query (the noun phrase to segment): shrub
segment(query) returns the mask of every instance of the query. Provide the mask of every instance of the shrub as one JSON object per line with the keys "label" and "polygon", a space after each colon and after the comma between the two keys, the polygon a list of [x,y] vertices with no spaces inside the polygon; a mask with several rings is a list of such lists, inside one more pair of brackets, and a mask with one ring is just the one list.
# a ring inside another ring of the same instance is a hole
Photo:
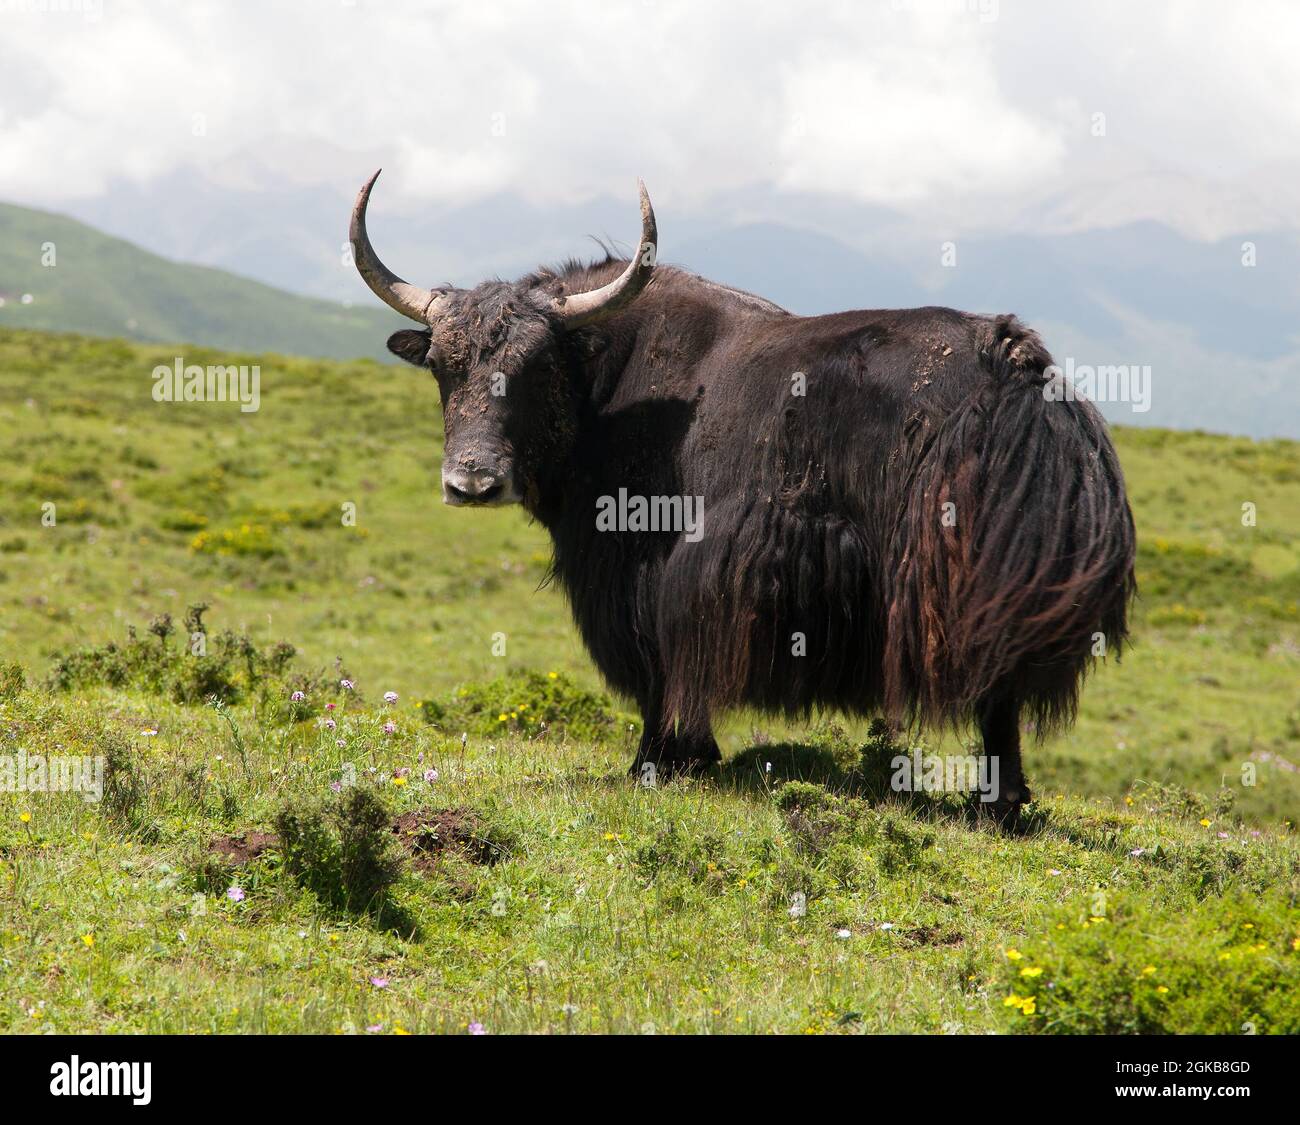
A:
{"label": "shrub", "polygon": [[466,732],[484,737],[513,732],[531,737],[561,733],[575,739],[601,741],[626,730],[634,718],[616,709],[608,695],[579,687],[566,674],[517,670],[493,681],[466,684],[455,690],[447,702],[426,699],[419,703],[426,722],[451,734]]}
{"label": "shrub", "polygon": [[402,864],[396,848],[390,815],[381,798],[370,788],[350,787],[331,802],[284,808],[275,818],[274,827],[279,836],[286,869],[302,886],[312,891],[323,903],[352,912],[381,913],[388,904],[388,891],[401,874]]}
{"label": "shrub", "polygon": [[[313,676],[291,668],[297,651],[285,641],[260,648],[249,636],[227,630],[209,637],[202,620],[208,606],[202,603],[189,607],[179,645],[171,643],[175,629],[169,614],[153,619],[147,630],[153,639],[141,638],[133,626],[128,628],[127,642],[86,646],[56,655],[48,681],[51,688],[65,691],[95,686],[130,687],[153,694],[166,695],[182,704],[200,704],[215,699],[230,705],[254,694],[263,704],[282,703],[275,713],[293,722],[310,716],[325,692],[329,682],[321,672]],[[206,639],[202,650],[194,653],[191,638],[199,634]],[[298,689],[309,699],[298,704],[289,698]]]}

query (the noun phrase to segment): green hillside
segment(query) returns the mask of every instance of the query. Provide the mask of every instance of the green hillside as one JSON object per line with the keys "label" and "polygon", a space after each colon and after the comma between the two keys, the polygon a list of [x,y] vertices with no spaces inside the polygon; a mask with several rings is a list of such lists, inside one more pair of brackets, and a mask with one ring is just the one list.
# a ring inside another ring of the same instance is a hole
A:
{"label": "green hillside", "polygon": [[205,344],[233,349],[278,352],[345,359],[360,356],[387,359],[383,342],[399,321],[392,313],[372,307],[347,308],[331,302],[297,296],[221,270],[169,261],[61,215],[0,203],[0,327],[68,331],[146,341]]}
{"label": "green hillside", "polygon": [[[957,795],[903,799],[881,782],[895,746],[880,732],[824,715],[807,728],[733,715],[719,734],[728,761],[714,777],[640,790],[624,776],[638,733],[623,704],[605,697],[557,590],[542,588],[550,545],[519,510],[457,511],[438,502],[440,425],[435,385],[413,368],[188,350],[189,363],[262,363],[261,408],[153,402],[151,372],[169,347],[0,329],[0,751],[105,756],[104,801],[68,794],[0,793],[0,1030],[461,1031],[478,1022],[489,1031],[1121,1031],[1300,1031],[1300,445],[1147,429],[1115,431],[1138,522],[1140,599],[1132,651],[1092,676],[1074,729],[1024,752],[1036,800],[1021,837],[971,821]],[[187,648],[187,612],[199,604],[209,649],[198,657]]]}

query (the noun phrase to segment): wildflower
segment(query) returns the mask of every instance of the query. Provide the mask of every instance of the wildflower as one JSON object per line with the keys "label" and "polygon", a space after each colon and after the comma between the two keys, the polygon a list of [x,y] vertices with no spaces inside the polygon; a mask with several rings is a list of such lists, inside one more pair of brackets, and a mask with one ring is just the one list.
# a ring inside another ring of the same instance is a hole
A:
{"label": "wildflower", "polygon": [[438,772],[435,768],[425,769],[423,776],[426,783],[433,784],[438,780]]}
{"label": "wildflower", "polygon": [[341,792],[342,788],[342,783],[339,781],[333,781],[329,783],[329,788],[334,792]]}
{"label": "wildflower", "polygon": [[1154,974],[1156,970],[1155,966],[1151,965],[1146,965],[1141,971],[1141,975],[1148,976]]}
{"label": "wildflower", "polygon": [[397,776],[392,779],[392,783],[396,786],[404,786],[408,784],[408,779],[403,776]]}
{"label": "wildflower", "polygon": [[1048,870],[1048,875],[1054,877],[1062,875],[1062,872],[1058,869],[1053,868]]}
{"label": "wildflower", "polygon": [[507,721],[508,717],[505,713],[500,713],[498,717],[498,722],[503,722]]}
{"label": "wildflower", "polygon": [[290,699],[294,702],[300,702],[305,700],[305,693],[300,690],[296,690],[291,693]]}
{"label": "wildflower", "polygon": [[95,944],[95,937],[92,931],[82,935],[82,941],[87,948],[92,948]]}
{"label": "wildflower", "polygon": [[390,735],[396,732],[397,728],[396,723],[390,720],[384,723],[382,729],[385,734]]}
{"label": "wildflower", "polygon": [[346,748],[346,740],[342,738],[336,739],[336,745],[340,748]]}
{"label": "wildflower", "polygon": [[337,723],[333,718],[326,718],[323,722],[324,729],[332,731],[336,729]]}
{"label": "wildflower", "polygon": [[479,1022],[475,1021],[475,1022],[470,1023],[467,1030],[470,1035],[482,1035],[486,1034],[484,1026]]}
{"label": "wildflower", "polygon": [[25,811],[21,813],[19,818],[21,822],[25,824],[30,823],[31,819],[31,815],[29,811]]}
{"label": "wildflower", "polygon": [[384,693],[383,699],[386,704],[395,704],[398,700],[398,693],[393,691],[389,691]]}
{"label": "wildflower", "polygon": [[226,893],[228,899],[235,903],[242,902],[245,898],[245,893],[243,889],[237,886],[231,886]]}
{"label": "wildflower", "polygon": [[377,1033],[382,1031],[384,1026],[381,1022],[366,1026],[366,1031],[369,1033]]}
{"label": "wildflower", "polygon": [[336,704],[332,702],[325,703],[325,708],[327,711],[335,709]]}
{"label": "wildflower", "polygon": [[1023,955],[1017,949],[1011,948],[1005,951],[1005,955],[1007,959],[1014,962],[1020,960]]}
{"label": "wildflower", "polygon": [[836,938],[843,940],[851,938],[851,931],[846,928],[842,928],[836,931]]}
{"label": "wildflower", "polygon": [[140,735],[146,737],[152,737],[158,734],[156,727],[140,731]]}
{"label": "wildflower", "polygon": [[1168,987],[1162,985],[1157,987],[1156,992],[1160,994],[1165,994],[1169,992]]}
{"label": "wildflower", "polygon": [[389,983],[389,978],[375,976],[370,978],[370,982],[374,988],[381,989],[388,987]]}
{"label": "wildflower", "polygon": [[405,1029],[399,1024],[394,1024],[393,1034],[401,1036],[404,1035],[410,1035],[411,1033]]}
{"label": "wildflower", "polygon": [[1040,967],[1025,967],[1020,970],[1020,976],[1023,978],[1035,978],[1041,975],[1044,970]]}
{"label": "wildflower", "polygon": [[1208,828],[1212,825],[1212,821],[1207,818],[1202,818],[1199,822],[1201,826]]}
{"label": "wildflower", "polygon": [[[614,841],[618,839],[618,835],[612,832],[606,832],[603,837],[604,841]],[[714,865],[710,864],[709,867],[712,869]]]}
{"label": "wildflower", "polygon": [[548,679],[555,679],[558,677],[558,673],[554,671],[550,671],[552,672],[548,672]]}
{"label": "wildflower", "polygon": [[340,688],[346,691],[350,691],[354,689],[354,682],[345,678],[340,680]]}

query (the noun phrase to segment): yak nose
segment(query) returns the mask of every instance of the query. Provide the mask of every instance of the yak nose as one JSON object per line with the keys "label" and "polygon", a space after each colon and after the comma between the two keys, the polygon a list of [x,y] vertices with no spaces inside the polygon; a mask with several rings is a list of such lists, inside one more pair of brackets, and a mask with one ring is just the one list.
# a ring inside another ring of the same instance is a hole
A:
{"label": "yak nose", "polygon": [[454,469],[443,473],[443,494],[444,502],[451,505],[487,504],[498,498],[505,491],[505,478],[503,473],[483,470]]}

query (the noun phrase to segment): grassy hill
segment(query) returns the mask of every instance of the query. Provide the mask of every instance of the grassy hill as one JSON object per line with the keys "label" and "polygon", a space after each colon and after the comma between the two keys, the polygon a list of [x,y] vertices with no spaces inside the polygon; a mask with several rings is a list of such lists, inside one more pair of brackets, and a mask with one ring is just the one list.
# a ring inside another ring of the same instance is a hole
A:
{"label": "grassy hill", "polygon": [[61,215],[0,203],[0,327],[70,331],[145,341],[185,342],[241,349],[340,358],[363,356],[385,359],[384,341],[400,319],[385,310],[366,306],[349,308],[327,301],[300,297],[225,271],[170,261]]}
{"label": "grassy hill", "polygon": [[[825,715],[807,730],[739,714],[720,733],[728,763],[715,777],[641,790],[623,776],[637,735],[618,700],[605,698],[557,590],[538,589],[549,556],[547,538],[518,512],[445,509],[436,496],[441,424],[432,380],[377,364],[187,351],[188,362],[262,362],[262,408],[153,402],[151,372],[171,348],[0,329],[0,753],[104,755],[104,797],[0,793],[0,1028],[19,1030],[508,1030],[877,1031],[1300,1031],[1300,526],[1300,445],[1127,428],[1115,432],[1136,509],[1141,548],[1135,648],[1093,676],[1075,729],[1025,753],[1037,800],[1025,837],[1008,837],[970,819],[956,795],[903,800],[883,783],[895,746],[881,733]],[[206,656],[191,654],[182,622],[191,605],[205,604]]]}

